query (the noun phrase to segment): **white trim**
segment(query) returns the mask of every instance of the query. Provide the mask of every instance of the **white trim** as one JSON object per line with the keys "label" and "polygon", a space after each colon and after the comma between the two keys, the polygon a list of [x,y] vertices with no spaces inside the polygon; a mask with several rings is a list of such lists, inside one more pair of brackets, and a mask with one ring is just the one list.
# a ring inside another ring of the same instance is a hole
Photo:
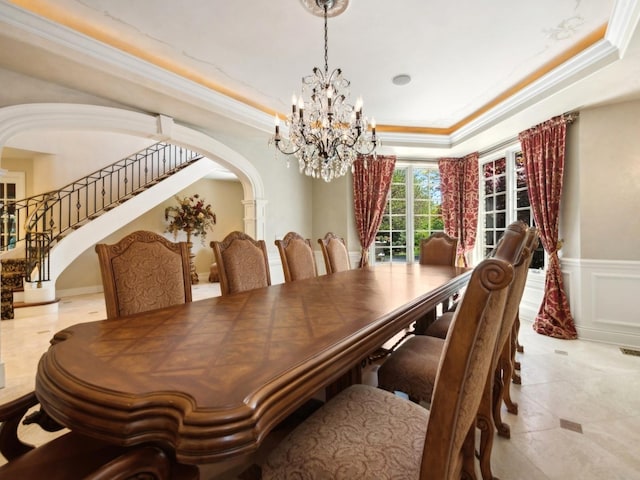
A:
{"label": "white trim", "polygon": [[[65,49],[67,55],[78,54],[95,63],[95,67],[115,76],[139,83],[164,94],[215,112],[265,132],[271,132],[273,128],[272,116],[185,78],[42,17],[5,2],[0,2],[0,25],[5,24],[6,35],[12,35],[22,41],[34,43],[44,40],[55,50]],[[380,132],[382,143],[391,146],[418,144],[425,146],[451,148],[489,128],[505,118],[523,110],[540,99],[547,97],[574,81],[618,60],[624,53],[640,16],[639,0],[617,0],[605,38],[561,65],[488,111],[449,135],[388,133]]]}
{"label": "white trim", "polygon": [[636,0],[615,0],[612,12],[605,37],[613,45],[617,47],[620,53],[620,59],[624,56],[632,36],[640,19],[640,3]]}

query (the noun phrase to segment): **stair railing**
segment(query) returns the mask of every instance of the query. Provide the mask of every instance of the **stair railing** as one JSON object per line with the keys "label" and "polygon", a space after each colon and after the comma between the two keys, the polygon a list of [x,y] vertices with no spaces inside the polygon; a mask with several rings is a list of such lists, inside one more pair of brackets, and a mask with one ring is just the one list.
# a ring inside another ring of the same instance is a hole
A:
{"label": "stair railing", "polygon": [[[160,142],[71,183],[58,190],[26,198],[0,207],[0,216],[12,214],[16,225],[16,238],[10,245],[2,246],[2,250],[9,249],[24,240],[28,262],[27,281],[50,281],[49,268],[49,251],[53,245],[71,231],[79,228],[105,212],[110,210],[188,165],[204,156],[178,146]],[[37,273],[37,279],[31,280],[32,273]],[[24,230],[24,237],[19,236]]]}

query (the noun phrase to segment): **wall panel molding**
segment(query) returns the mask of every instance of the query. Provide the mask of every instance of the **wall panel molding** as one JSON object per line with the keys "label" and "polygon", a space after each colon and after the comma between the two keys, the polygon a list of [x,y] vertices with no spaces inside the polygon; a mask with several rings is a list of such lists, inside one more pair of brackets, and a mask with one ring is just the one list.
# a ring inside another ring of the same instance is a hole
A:
{"label": "wall panel molding", "polygon": [[562,258],[563,277],[568,281],[567,288],[579,338],[640,348],[640,309],[636,308],[634,301],[640,291],[640,261],[633,261]]}

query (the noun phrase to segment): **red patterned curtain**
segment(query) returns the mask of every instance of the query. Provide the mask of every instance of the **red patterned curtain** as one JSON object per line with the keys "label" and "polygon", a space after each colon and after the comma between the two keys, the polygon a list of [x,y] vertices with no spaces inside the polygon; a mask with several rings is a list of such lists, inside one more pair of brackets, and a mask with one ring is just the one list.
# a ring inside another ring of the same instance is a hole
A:
{"label": "red patterned curtain", "polygon": [[362,249],[361,254],[360,267],[368,265],[369,249],[374,240],[382,219],[396,161],[396,156],[384,156],[378,155],[375,159],[371,156],[360,156],[354,161],[353,177],[354,205],[356,224]]}
{"label": "red patterned curtain", "polygon": [[478,162],[479,154],[475,152],[462,158],[443,158],[438,161],[441,182],[442,202],[442,210],[446,235],[458,238],[458,265],[468,266],[466,253],[472,250],[475,244],[477,230],[479,197],[479,177]]}
{"label": "red patterned curtain", "polygon": [[565,152],[566,122],[564,116],[559,116],[523,132],[519,136],[524,156],[527,186],[534,219],[540,233],[540,239],[549,256],[549,264],[546,274],[544,298],[533,327],[536,332],[553,337],[565,339],[576,339],[577,334],[564,287],[558,253],[558,234],[559,214],[563,180]]}

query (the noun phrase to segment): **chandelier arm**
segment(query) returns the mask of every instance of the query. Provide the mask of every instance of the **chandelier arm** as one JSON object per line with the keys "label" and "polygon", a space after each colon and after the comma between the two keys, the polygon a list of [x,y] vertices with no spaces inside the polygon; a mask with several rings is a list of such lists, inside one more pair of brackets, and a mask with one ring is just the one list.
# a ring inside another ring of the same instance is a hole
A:
{"label": "chandelier arm", "polygon": [[[277,141],[276,143],[275,141],[276,148],[282,153],[286,155],[292,155],[298,152],[299,151],[301,147],[299,146],[296,148],[290,151],[286,151],[286,146],[284,147],[281,146],[282,141]],[[294,145],[290,142],[285,142],[289,145],[292,146]]]}

